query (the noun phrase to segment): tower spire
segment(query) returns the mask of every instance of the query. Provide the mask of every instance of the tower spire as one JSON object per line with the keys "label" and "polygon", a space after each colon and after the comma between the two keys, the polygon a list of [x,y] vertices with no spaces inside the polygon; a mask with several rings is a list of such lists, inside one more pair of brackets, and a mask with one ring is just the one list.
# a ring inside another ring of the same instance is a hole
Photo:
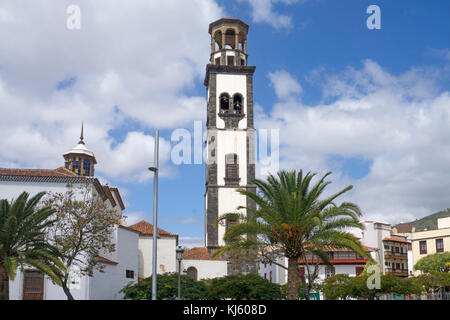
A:
{"label": "tower spire", "polygon": [[83,120],[82,122],[81,131],[79,144],[85,144],[83,140],[84,139],[83,128]]}

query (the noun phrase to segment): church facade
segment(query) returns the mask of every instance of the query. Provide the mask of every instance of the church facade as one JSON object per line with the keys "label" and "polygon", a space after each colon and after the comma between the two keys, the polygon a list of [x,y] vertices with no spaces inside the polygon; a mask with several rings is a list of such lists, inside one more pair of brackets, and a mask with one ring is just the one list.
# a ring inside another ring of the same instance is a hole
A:
{"label": "church facade", "polygon": [[[248,25],[239,19],[223,18],[209,24],[209,33],[211,37],[211,47],[210,62],[207,66],[204,84],[207,88],[207,110],[206,171],[205,214],[205,242],[210,254],[225,245],[223,238],[227,227],[227,223],[217,223],[217,219],[223,214],[231,212],[238,212],[237,207],[254,208],[255,204],[246,197],[237,192],[238,189],[246,189],[256,193],[256,188],[251,182],[255,177],[255,155],[254,150],[255,138],[253,102],[253,75],[256,67],[248,65],[247,43]],[[248,263],[236,263],[229,259],[228,274],[257,272],[257,264],[252,262]],[[247,209],[240,209],[240,213],[247,214]]]}

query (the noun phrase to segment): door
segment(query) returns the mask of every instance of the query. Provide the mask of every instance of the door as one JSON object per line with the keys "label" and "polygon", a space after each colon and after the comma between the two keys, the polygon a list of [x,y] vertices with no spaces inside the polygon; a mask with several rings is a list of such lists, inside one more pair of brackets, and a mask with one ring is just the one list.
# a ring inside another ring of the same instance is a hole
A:
{"label": "door", "polygon": [[41,271],[33,270],[24,270],[23,291],[23,300],[43,300],[44,282],[44,276]]}

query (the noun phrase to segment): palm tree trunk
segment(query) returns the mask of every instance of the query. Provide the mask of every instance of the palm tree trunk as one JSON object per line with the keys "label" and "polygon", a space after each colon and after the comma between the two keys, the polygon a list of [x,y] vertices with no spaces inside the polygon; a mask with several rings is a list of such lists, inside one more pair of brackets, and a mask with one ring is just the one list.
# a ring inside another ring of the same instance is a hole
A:
{"label": "palm tree trunk", "polygon": [[299,277],[298,260],[297,258],[293,258],[289,257],[288,260],[288,273],[287,294],[287,299],[290,300],[298,300],[298,283]]}
{"label": "palm tree trunk", "polygon": [[1,261],[0,264],[0,300],[9,300],[9,277],[6,269],[3,263]]}

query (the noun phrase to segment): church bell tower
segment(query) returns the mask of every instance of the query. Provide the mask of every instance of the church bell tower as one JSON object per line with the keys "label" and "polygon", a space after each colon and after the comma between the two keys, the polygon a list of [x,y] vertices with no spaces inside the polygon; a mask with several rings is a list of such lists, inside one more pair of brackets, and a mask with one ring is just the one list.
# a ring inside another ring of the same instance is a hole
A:
{"label": "church bell tower", "polygon": [[[250,183],[255,177],[254,130],[253,101],[253,74],[255,70],[255,66],[248,66],[247,41],[248,25],[239,19],[223,18],[209,24],[209,33],[211,37],[211,46],[210,63],[206,68],[206,75],[204,83],[207,88],[207,113],[206,168],[205,219],[206,245],[210,253],[225,245],[223,238],[228,223],[216,225],[217,218],[226,213],[233,212],[238,212],[237,207],[242,206],[253,208],[255,204],[239,193],[236,189],[245,189],[255,192],[257,188]],[[257,272],[256,262],[246,263],[237,262],[227,258],[229,262],[228,267],[228,274]],[[247,214],[246,210],[240,209],[241,213]]]}

